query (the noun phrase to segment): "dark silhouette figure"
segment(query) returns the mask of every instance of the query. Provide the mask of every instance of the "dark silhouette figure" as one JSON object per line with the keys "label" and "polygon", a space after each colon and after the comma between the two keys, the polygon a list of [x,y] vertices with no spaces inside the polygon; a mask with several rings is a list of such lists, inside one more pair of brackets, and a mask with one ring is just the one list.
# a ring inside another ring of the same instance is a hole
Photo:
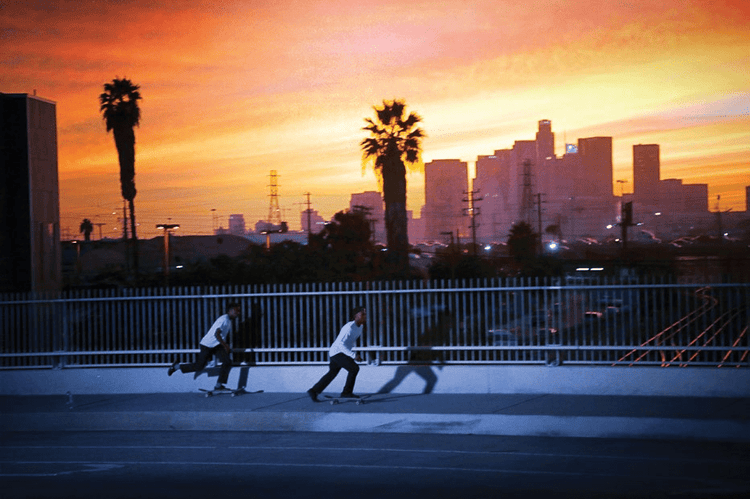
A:
{"label": "dark silhouette figure", "polygon": [[82,222],[79,229],[79,232],[84,234],[84,237],[85,241],[90,241],[90,235],[93,230],[93,225],[91,221],[89,219],[85,218]]}
{"label": "dark silhouette figure", "polygon": [[[235,346],[240,349],[253,349],[262,345],[261,331],[261,327],[263,312],[261,305],[255,300],[250,306],[250,310],[245,320],[241,321],[237,329],[235,336]],[[257,361],[255,351],[243,352],[236,355],[236,360],[243,365],[256,365]]]}
{"label": "dark silhouette figure", "polygon": [[417,348],[410,350],[410,358],[406,365],[399,366],[396,370],[394,377],[378,390],[379,394],[392,392],[409,374],[414,373],[426,381],[422,394],[430,394],[439,380],[433,369],[434,365],[441,370],[444,363],[442,352],[435,352],[431,347],[445,344],[452,321],[452,313],[443,311],[439,313],[435,324],[418,337]]}

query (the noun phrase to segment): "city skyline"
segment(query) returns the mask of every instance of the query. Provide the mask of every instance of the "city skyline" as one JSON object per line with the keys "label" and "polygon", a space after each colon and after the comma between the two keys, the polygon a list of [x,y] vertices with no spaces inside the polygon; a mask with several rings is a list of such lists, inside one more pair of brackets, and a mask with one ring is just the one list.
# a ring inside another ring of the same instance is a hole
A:
{"label": "city skyline", "polygon": [[[423,162],[455,158],[468,163],[472,174],[477,157],[510,147],[516,139],[533,140],[538,120],[548,119],[557,125],[556,155],[580,137],[613,136],[613,181],[628,180],[611,188],[615,194],[633,192],[632,147],[636,144],[660,144],[661,177],[708,184],[710,210],[721,195],[721,210],[743,211],[750,170],[750,86],[748,82],[750,9],[746,2],[635,2],[603,8],[598,2],[553,3],[544,0],[518,6],[510,2],[373,3],[369,2],[224,2],[220,7],[197,1],[181,3],[179,10],[137,1],[97,4],[29,2],[3,5],[0,92],[34,94],[57,103],[61,224],[75,234],[83,218],[106,224],[122,216],[116,150],[99,114],[97,98],[104,84],[117,76],[133,79],[143,94],[141,126],[136,129],[136,207],[141,237],[157,237],[156,223],[177,222],[184,233],[211,233],[216,215],[226,224],[230,214],[242,213],[250,224],[267,217],[269,202],[269,171],[278,170],[280,204],[291,229],[299,229],[299,213],[306,208],[305,193],[310,192],[312,207],[326,219],[349,206],[350,194],[378,190],[373,172],[362,175],[360,145],[364,120],[383,99],[401,98],[424,119]],[[417,217],[424,201],[424,173],[408,174],[408,207]]]}

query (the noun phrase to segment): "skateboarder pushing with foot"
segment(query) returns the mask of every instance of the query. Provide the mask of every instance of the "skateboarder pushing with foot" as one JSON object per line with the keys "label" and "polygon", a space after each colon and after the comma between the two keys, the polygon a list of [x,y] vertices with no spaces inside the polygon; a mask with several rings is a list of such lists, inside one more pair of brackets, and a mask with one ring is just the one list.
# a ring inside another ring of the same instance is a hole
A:
{"label": "skateboarder pushing with foot", "polygon": [[329,371],[307,392],[313,401],[318,402],[318,396],[333,380],[343,367],[347,372],[347,377],[341,398],[360,398],[352,393],[359,369],[355,361],[362,361],[361,357],[352,350],[357,340],[361,336],[366,319],[366,308],[359,306],[352,310],[352,320],[344,325],[329,350]]}
{"label": "skateboarder pushing with foot", "polygon": [[227,381],[232,365],[230,354],[231,350],[226,340],[232,329],[232,320],[240,316],[241,310],[239,303],[229,303],[226,308],[226,313],[218,318],[209,329],[200,342],[200,351],[194,363],[179,364],[176,360],[169,369],[167,374],[170,376],[179,369],[183,373],[197,372],[205,367],[211,357],[215,355],[221,363],[220,374],[214,390],[228,390],[224,385]]}

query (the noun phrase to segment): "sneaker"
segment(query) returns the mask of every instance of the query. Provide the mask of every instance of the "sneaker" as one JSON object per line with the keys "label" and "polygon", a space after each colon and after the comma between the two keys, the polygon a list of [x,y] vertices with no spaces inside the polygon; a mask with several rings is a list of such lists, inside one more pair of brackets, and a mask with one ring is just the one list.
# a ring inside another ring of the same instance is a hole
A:
{"label": "sneaker", "polygon": [[226,387],[222,384],[218,383],[213,389],[213,391],[232,391]]}
{"label": "sneaker", "polygon": [[176,361],[169,367],[168,372],[168,376],[172,376],[178,369],[179,367],[179,363]]}
{"label": "sneaker", "polygon": [[347,398],[354,399],[358,399],[360,398],[359,396],[352,393],[342,393],[340,396],[340,398]]}
{"label": "sneaker", "polygon": [[313,402],[319,402],[319,400],[317,396],[317,394],[312,388],[308,390],[307,393],[309,395]]}

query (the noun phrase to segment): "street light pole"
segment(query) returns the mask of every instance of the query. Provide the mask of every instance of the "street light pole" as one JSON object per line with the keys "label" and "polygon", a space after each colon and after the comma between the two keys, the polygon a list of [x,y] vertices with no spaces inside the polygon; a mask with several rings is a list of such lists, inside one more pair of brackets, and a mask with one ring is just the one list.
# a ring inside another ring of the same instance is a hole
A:
{"label": "street light pole", "polygon": [[164,267],[165,281],[167,288],[169,285],[169,264],[170,260],[169,255],[169,231],[179,228],[179,224],[157,224],[156,228],[164,230]]}

